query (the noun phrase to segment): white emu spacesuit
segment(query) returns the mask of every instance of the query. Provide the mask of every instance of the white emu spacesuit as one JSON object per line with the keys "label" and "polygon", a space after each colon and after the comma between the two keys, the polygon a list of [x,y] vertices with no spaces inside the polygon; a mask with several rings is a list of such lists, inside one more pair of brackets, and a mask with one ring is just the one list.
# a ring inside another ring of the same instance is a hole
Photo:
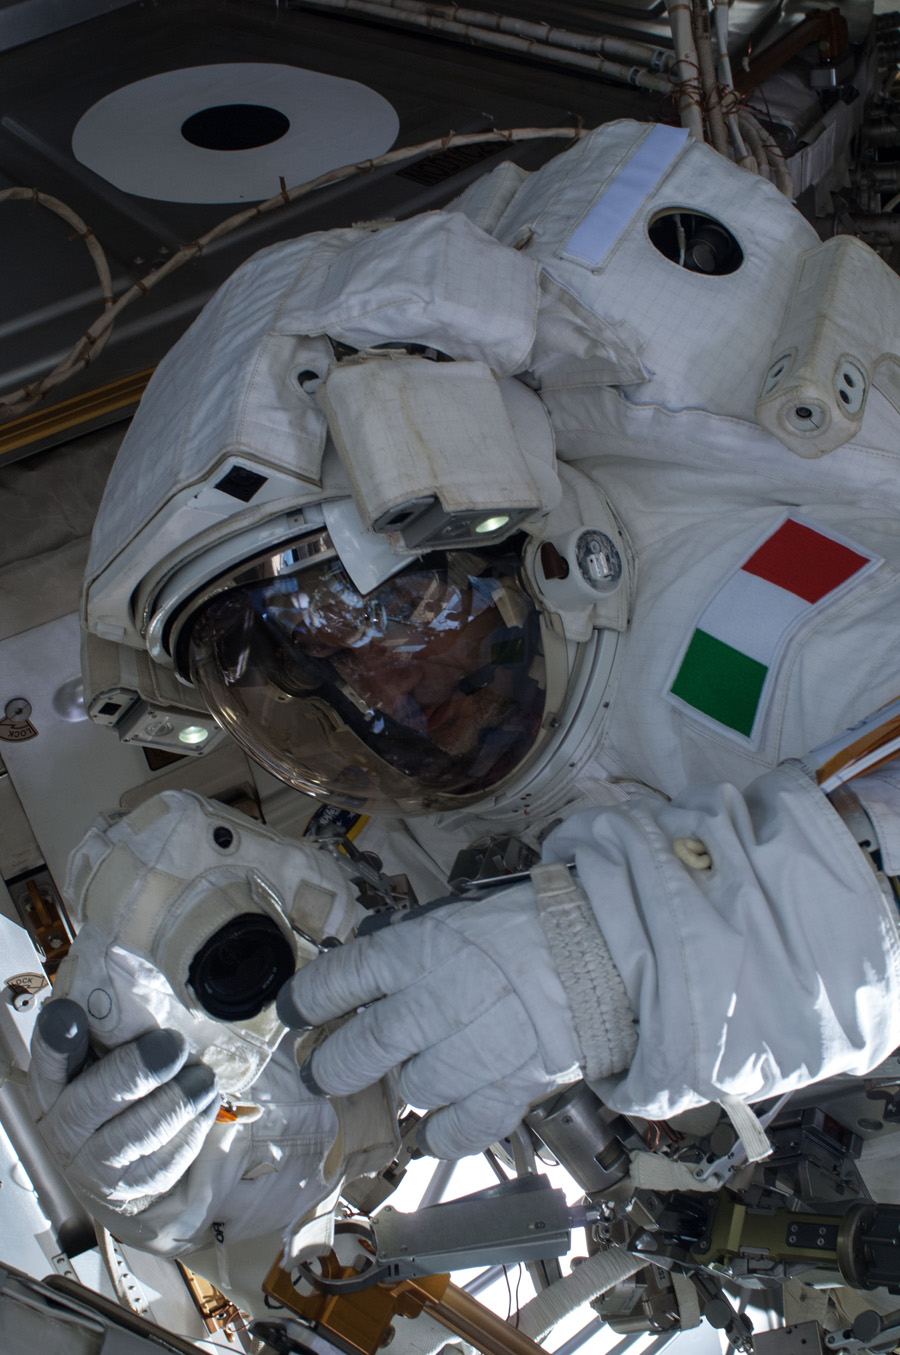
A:
{"label": "white emu spacesuit", "polygon": [[[89,667],[132,661],[135,693],[183,725],[208,710],[254,758],[300,790],[374,817],[367,832],[390,866],[433,859],[438,881],[458,846],[488,831],[513,832],[544,854],[529,881],[404,920],[303,964],[277,1003],[283,1021],[318,1028],[363,1006],[297,1067],[292,1039],[276,1045],[265,1017],[197,1001],[202,981],[160,957],[167,932],[203,894],[204,924],[180,952],[183,970],[226,918],[261,912],[313,940],[349,937],[356,916],[333,861],[326,879],[313,846],[278,842],[187,795],[96,832],[73,858],[69,894],[85,926],[56,990],[80,1003],[99,1047],[120,1046],[72,1079],[66,1051],[84,1036],[77,1015],[37,1041],[31,1094],[48,1144],[98,1211],[114,1213],[116,1234],[169,1253],[281,1227],[391,1150],[391,1088],[429,1115],[422,1140],[439,1157],[472,1153],[511,1131],[529,1106],[583,1075],[611,1108],[660,1119],[709,1101],[751,1101],[840,1072],[864,1073],[900,1044],[900,930],[885,876],[900,872],[900,825],[888,772],[859,785],[865,834],[851,833],[802,762],[806,752],[899,694],[895,617],[900,613],[900,419],[886,396],[889,340],[810,325],[779,341],[814,305],[801,282],[809,259],[841,279],[848,266],[773,188],[670,128],[619,122],[599,129],[532,176],[505,164],[443,213],[308,236],[264,251],[240,267],[158,369],[120,454],[97,523],[85,590]],[[236,1119],[222,1125],[212,1073],[241,1057],[234,1042],[213,1058],[216,1019],[257,1058],[229,1086]],[[214,824],[248,840],[226,860],[239,898],[217,909]],[[897,282],[875,255],[852,255],[876,292]],[[823,385],[803,386],[830,342],[836,354]],[[121,993],[116,1021],[90,997],[98,989]],[[104,720],[118,711],[105,688],[90,708]],[[162,1044],[152,1028],[175,1023],[185,1033]],[[158,1083],[168,1100],[144,1101]]]}

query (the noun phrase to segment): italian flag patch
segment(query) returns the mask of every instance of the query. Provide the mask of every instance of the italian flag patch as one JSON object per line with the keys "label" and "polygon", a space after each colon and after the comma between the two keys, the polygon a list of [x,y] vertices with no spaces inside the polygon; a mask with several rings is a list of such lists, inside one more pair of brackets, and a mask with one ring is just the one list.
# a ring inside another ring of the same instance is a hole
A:
{"label": "italian flag patch", "polygon": [[767,685],[788,638],[793,630],[845,585],[881,560],[797,519],[789,518],[729,577],[702,612],[669,691],[680,705],[749,740],[764,702]]}

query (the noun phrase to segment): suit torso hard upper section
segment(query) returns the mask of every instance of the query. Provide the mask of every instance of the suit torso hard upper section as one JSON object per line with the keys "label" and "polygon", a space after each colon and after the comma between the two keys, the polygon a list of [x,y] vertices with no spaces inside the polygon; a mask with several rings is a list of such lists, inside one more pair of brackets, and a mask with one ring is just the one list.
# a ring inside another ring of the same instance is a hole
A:
{"label": "suit torso hard upper section", "polygon": [[[608,497],[628,532],[637,558],[636,603],[610,684],[599,758],[608,770],[643,779],[671,793],[690,781],[727,779],[742,785],[781,759],[800,754],[900,693],[895,617],[900,619],[900,418],[878,391],[871,392],[860,437],[819,460],[803,460],[760,427],[753,415],[801,255],[819,242],[811,227],[776,190],[672,130],[624,123],[605,128],[516,187],[487,226],[496,237],[541,263],[544,295],[534,351],[543,400],[554,426],[559,456],[590,476]],[[654,248],[649,227],[673,208],[718,219],[738,240],[742,262],[724,277],[690,272]],[[561,308],[580,319],[567,353],[559,344]],[[554,354],[542,334],[542,324],[557,343]],[[638,381],[628,356],[644,368]],[[594,351],[584,334],[593,325]]]}
{"label": "suit torso hard upper section", "polygon": [[635,549],[637,577],[634,609],[606,697],[608,718],[597,754],[610,772],[637,777],[672,794],[689,783],[726,779],[742,787],[767,767],[803,753],[900,694],[900,530],[898,524],[900,456],[858,444],[845,446],[821,461],[803,461],[752,425],[712,415],[634,408],[613,391],[592,393],[594,455],[577,463],[609,496]]}

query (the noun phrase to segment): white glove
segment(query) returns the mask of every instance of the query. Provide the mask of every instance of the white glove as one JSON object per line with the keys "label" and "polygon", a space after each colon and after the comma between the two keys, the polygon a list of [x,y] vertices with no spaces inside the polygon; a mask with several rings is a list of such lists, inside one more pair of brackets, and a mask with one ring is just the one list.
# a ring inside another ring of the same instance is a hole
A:
{"label": "white glove", "polygon": [[284,986],[277,1002],[280,1018],[291,1026],[318,1025],[372,1002],[315,1049],[301,1073],[307,1085],[327,1095],[342,1095],[358,1090],[397,1068],[399,1093],[414,1107],[438,1111],[424,1123],[419,1142],[431,1155],[453,1159],[479,1151],[511,1132],[531,1105],[578,1079],[587,1062],[568,997],[551,954],[532,885],[526,883],[489,898],[440,906],[350,942],[313,961]]}
{"label": "white glove", "polygon": [[30,1106],[43,1142],[74,1188],[123,1215],[138,1213],[175,1185],[198,1156],[221,1104],[213,1072],[203,1064],[187,1064],[189,1050],[184,1036],[173,1030],[153,1030],[105,1054],[98,1062],[79,1071],[88,1054],[88,1018],[82,1007],[66,998],[48,1002],[38,1017],[32,1041],[28,1088]]}

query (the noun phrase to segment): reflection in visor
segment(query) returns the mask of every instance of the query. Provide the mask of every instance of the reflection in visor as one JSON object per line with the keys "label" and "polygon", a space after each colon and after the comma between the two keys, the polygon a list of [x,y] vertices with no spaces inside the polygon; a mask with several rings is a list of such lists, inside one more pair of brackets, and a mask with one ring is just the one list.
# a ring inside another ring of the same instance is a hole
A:
{"label": "reflection in visor", "polygon": [[363,597],[335,559],[269,582],[239,587],[214,597],[201,609],[190,634],[190,671],[213,712],[250,754],[282,778],[310,794],[357,808],[408,813],[453,804],[451,798],[483,791],[511,773],[531,749],[539,731],[545,702],[545,672],[538,612],[521,584],[516,556],[506,551],[435,554],[416,562]]}

